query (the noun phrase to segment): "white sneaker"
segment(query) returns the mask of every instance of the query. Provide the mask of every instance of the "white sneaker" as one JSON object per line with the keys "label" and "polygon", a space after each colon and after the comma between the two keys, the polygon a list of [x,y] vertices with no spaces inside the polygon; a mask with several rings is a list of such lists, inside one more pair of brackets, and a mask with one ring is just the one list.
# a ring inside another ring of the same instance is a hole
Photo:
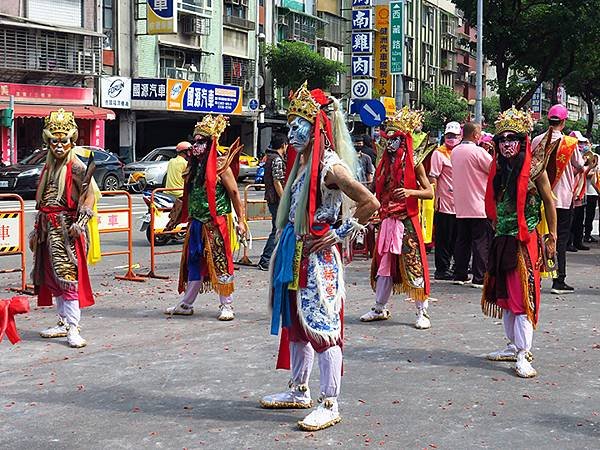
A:
{"label": "white sneaker", "polygon": [[233,307],[229,304],[224,304],[219,306],[220,312],[219,317],[218,315],[218,320],[223,321],[229,321],[233,320],[235,316],[233,311]]}
{"label": "white sneaker", "polygon": [[169,307],[165,309],[164,314],[171,315],[193,315],[194,311],[193,306],[190,306],[180,302],[175,306]]}
{"label": "white sneaker", "polygon": [[67,334],[67,341],[70,347],[75,348],[81,348],[86,346],[87,344],[86,340],[81,337],[78,326],[69,326]]}
{"label": "white sneaker", "polygon": [[537,371],[533,368],[528,358],[528,352],[524,350],[521,350],[517,352],[516,363],[515,369],[518,376],[524,378],[531,378],[537,376]]}
{"label": "white sneaker", "polygon": [[299,428],[304,431],[318,431],[332,426],[341,421],[341,417],[338,410],[338,403],[336,397],[330,397],[326,398],[320,397],[318,407],[302,420],[298,422]]}
{"label": "white sneaker", "polygon": [[487,359],[493,361],[517,361],[517,349],[515,345],[510,342],[505,349],[495,351],[488,354],[486,356]]}
{"label": "white sneaker", "polygon": [[304,409],[312,407],[313,403],[311,398],[310,391],[307,384],[303,384],[297,385],[290,381],[288,391],[282,393],[267,395],[260,400],[260,404],[263,408],[272,409]]}
{"label": "white sneaker", "polygon": [[372,309],[360,317],[360,321],[367,322],[384,320],[388,320],[391,316],[389,310],[385,306],[381,307],[383,306],[376,304],[371,308]]}
{"label": "white sneaker", "polygon": [[415,324],[415,328],[420,329],[427,329],[431,328],[431,324],[429,316],[426,308],[422,308],[417,310],[417,318]]}
{"label": "white sneaker", "polygon": [[67,337],[67,329],[63,320],[60,316],[56,325],[40,332],[40,336],[44,338],[50,338]]}

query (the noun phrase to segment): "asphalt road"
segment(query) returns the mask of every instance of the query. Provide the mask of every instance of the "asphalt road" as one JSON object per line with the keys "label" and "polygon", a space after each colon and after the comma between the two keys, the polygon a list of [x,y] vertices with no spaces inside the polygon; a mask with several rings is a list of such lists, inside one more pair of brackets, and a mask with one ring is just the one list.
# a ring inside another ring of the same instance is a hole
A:
{"label": "asphalt road", "polygon": [[[157,270],[171,278],[137,283],[114,280],[114,275],[122,273],[123,257],[108,257],[91,270],[97,304],[83,312],[82,332],[90,345],[78,351],[67,347],[63,339],[43,340],[37,333],[55,321],[54,309],[33,309],[27,316],[16,316],[22,342],[15,346],[0,343],[0,449],[62,449],[301,448],[385,448],[600,449],[600,377],[597,366],[600,359],[600,245],[590,251],[568,255],[568,282],[578,289],[573,295],[551,295],[549,282],[544,282],[540,325],[534,336],[534,364],[540,376],[526,381],[515,376],[510,363],[489,363],[483,354],[505,345],[501,322],[481,316],[479,304],[480,290],[433,281],[431,309],[433,328],[422,332],[413,328],[414,306],[402,296],[394,297],[391,321],[363,324],[357,318],[371,306],[374,298],[367,281],[369,261],[355,260],[346,271],[347,288],[344,373],[340,405],[343,421],[333,428],[315,433],[299,432],[294,425],[306,411],[269,411],[258,408],[260,396],[284,389],[290,373],[274,370],[278,339],[268,334],[267,274],[249,266],[236,270],[235,321],[223,323],[216,320],[218,302],[212,293],[199,296],[195,316],[167,318],[161,311],[177,301],[176,284],[178,254],[160,256]],[[134,237],[135,261],[141,265],[140,274],[148,269],[148,244],[139,232]],[[115,236],[102,243],[109,249],[126,245]],[[250,224],[256,236],[268,230],[267,222]],[[311,384],[314,398],[318,395],[318,367],[314,369]],[[263,245],[257,241],[249,254],[255,263]],[[16,273],[1,278],[3,288],[16,283]]]}

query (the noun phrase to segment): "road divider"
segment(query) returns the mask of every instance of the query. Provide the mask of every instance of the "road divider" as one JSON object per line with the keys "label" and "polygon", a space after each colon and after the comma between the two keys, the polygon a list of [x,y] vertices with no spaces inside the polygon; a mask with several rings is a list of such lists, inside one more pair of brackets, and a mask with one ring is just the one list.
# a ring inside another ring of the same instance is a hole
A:
{"label": "road divider", "polygon": [[101,205],[97,212],[99,234],[116,233],[127,233],[127,250],[107,252],[102,252],[101,256],[127,255],[127,264],[124,268],[128,269],[124,276],[115,276],[115,279],[139,282],[144,282],[146,279],[134,273],[133,254],[132,232],[133,228],[132,211],[132,199],[130,194],[125,191],[103,191],[102,196],[107,197],[125,196],[127,202],[127,206],[105,207]]}
{"label": "road divider", "polygon": [[26,265],[26,248],[27,244],[25,236],[25,206],[23,198],[16,194],[9,193],[7,194],[0,194],[0,200],[12,200],[17,202],[18,206],[16,207],[11,206],[5,209],[0,209],[0,256],[20,256],[20,268],[10,269],[1,269],[0,273],[21,273],[21,286],[18,288],[10,288],[10,290],[31,294],[26,283],[27,278]]}
{"label": "road divider", "polygon": [[[250,188],[265,188],[265,184],[250,184],[244,187],[244,206],[246,213],[246,220],[250,228],[250,222],[271,220],[271,215],[266,200],[249,199],[248,192]],[[248,247],[243,246],[243,255],[237,263],[241,265],[254,265],[248,256]],[[252,237],[252,241],[266,241],[269,236],[256,236],[251,233]]]}

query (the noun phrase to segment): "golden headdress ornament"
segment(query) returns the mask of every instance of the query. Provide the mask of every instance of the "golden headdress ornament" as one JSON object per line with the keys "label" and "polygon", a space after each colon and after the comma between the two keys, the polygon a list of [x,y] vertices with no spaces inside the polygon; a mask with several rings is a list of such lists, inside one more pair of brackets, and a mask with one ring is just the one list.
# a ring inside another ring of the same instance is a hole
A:
{"label": "golden headdress ornament", "polygon": [[407,106],[405,106],[397,111],[383,123],[384,124],[386,131],[401,131],[407,133],[412,133],[417,128],[422,127],[423,112],[419,110],[412,110]]}
{"label": "golden headdress ornament", "polygon": [[533,130],[534,120],[531,111],[518,110],[514,106],[500,114],[495,122],[496,134],[499,134],[506,131],[511,131],[518,133],[528,134]]}
{"label": "golden headdress ornament", "polygon": [[194,129],[194,136],[199,134],[205,136],[215,138],[218,140],[221,135],[228,125],[228,119],[222,115],[214,116],[206,114],[201,121],[197,123]]}
{"label": "golden headdress ornament", "polygon": [[307,86],[306,80],[301,87],[295,92],[290,102],[288,110],[288,118],[293,115],[301,117],[307,120],[313,124],[315,123],[316,117],[321,107],[319,103],[312,95]]}
{"label": "golden headdress ornament", "polygon": [[78,131],[73,112],[65,111],[62,107],[57,111],[51,112],[49,116],[44,119],[44,124],[43,137],[46,142],[56,133],[63,133],[70,137],[72,141],[76,141],[78,136]]}

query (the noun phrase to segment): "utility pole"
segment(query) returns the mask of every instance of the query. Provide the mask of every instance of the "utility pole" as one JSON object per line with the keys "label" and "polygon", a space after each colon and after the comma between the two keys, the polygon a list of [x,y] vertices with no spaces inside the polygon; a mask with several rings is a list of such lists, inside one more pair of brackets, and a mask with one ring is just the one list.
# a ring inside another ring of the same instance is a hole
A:
{"label": "utility pole", "polygon": [[483,17],[483,0],[477,0],[477,47],[476,90],[475,117],[475,122],[482,124],[483,119],[482,109],[483,91]]}
{"label": "utility pole", "polygon": [[[260,64],[259,66],[260,50],[260,42],[258,29],[260,20],[259,1],[255,0],[255,22],[256,26],[255,37],[255,50],[254,73],[254,85],[253,94],[260,106],[259,95],[259,72]],[[260,107],[253,111],[254,116],[253,119],[253,145],[252,156],[256,157],[258,154],[258,123]]]}
{"label": "utility pole", "polygon": [[17,151],[15,144],[15,123],[14,116],[15,118],[14,109],[14,95],[11,95],[9,101],[9,108],[11,111],[12,116],[11,120],[10,131],[10,146],[9,161],[11,165],[17,163],[18,156]]}

